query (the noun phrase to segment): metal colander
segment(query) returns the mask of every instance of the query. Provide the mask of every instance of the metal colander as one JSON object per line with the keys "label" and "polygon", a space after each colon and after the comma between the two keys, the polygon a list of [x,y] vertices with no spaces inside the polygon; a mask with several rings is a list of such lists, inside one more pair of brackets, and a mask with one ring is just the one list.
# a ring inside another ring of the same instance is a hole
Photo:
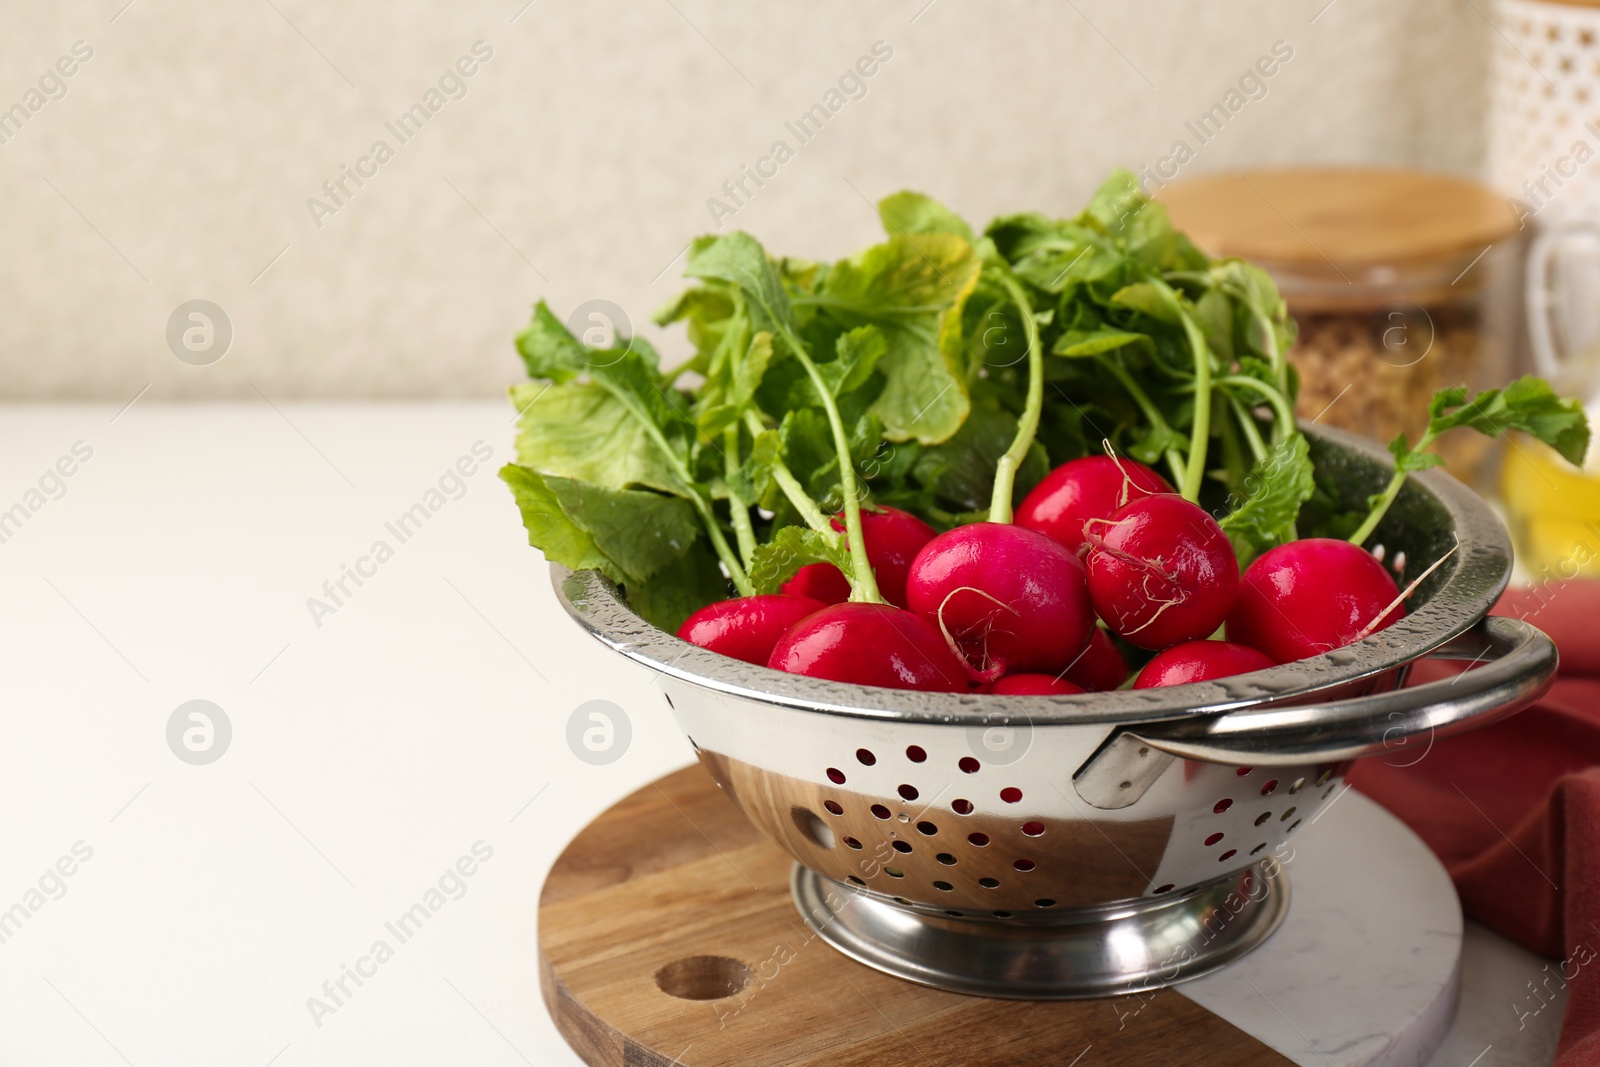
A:
{"label": "metal colander", "polygon": [[[1287,883],[1278,850],[1334,796],[1350,759],[1385,753],[1410,762],[1437,738],[1507,716],[1538,698],[1554,676],[1557,655],[1549,638],[1525,622],[1485,616],[1509,578],[1512,554],[1503,526],[1474,494],[1444,474],[1429,472],[1411,479],[1377,533],[1391,560],[1404,551],[1414,573],[1460,546],[1419,590],[1405,619],[1355,644],[1305,661],[1209,683],[1068,697],[1015,697],[888,690],[796,676],[746,664],[687,644],[641,620],[601,575],[552,567],[557,591],[570,613],[603,643],[650,667],[699,758],[736,806],[796,859],[793,893],[806,922],[826,940],[860,961],[912,980],[962,992],[1028,998],[1095,996],[1153,988],[1213,970],[1265,940],[1287,911]],[[1387,453],[1360,438],[1322,428],[1312,438],[1313,458],[1352,508],[1380,489],[1392,471]],[[1457,680],[1399,689],[1410,663],[1427,656],[1473,660],[1479,665]]]}

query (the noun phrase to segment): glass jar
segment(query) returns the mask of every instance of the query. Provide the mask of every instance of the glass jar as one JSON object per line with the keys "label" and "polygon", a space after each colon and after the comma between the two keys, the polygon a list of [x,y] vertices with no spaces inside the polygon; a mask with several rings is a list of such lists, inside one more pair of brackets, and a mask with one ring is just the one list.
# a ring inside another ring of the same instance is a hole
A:
{"label": "glass jar", "polygon": [[[1302,379],[1297,407],[1300,417],[1359,432],[1385,443],[1404,431],[1414,442],[1428,424],[1428,400],[1438,388],[1462,383],[1475,390],[1504,384],[1513,372],[1513,342],[1518,327],[1522,246],[1514,215],[1504,200],[1485,186],[1453,177],[1406,170],[1322,168],[1241,171],[1187,180],[1157,191],[1176,224],[1212,256],[1240,256],[1266,269],[1277,283],[1299,328],[1290,357]],[[1439,447],[1456,476],[1475,482],[1493,442],[1465,433],[1447,436]]]}

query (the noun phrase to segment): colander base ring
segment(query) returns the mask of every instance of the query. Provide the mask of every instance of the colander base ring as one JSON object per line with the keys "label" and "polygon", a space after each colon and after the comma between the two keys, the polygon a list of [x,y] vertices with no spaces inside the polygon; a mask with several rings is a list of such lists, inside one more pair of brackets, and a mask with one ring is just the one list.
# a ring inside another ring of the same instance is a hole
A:
{"label": "colander base ring", "polygon": [[860,963],[912,982],[952,992],[996,998],[1040,1000],[1098,998],[1158,989],[1214,971],[1261,945],[1279,926],[1288,912],[1289,882],[1281,864],[1271,858],[1179,896],[1138,900],[1115,912],[1099,909],[1078,918],[1063,909],[1047,924],[936,916],[898,905],[796,864],[791,875],[791,894],[807,926],[826,942]]}

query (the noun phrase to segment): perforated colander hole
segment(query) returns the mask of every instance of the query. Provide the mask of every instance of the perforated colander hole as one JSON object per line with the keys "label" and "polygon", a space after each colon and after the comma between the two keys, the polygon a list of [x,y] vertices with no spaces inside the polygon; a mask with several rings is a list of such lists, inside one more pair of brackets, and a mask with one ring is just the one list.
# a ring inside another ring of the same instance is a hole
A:
{"label": "perforated colander hole", "polygon": [[1277,779],[1269,779],[1261,788],[1261,795],[1266,796],[1271,795],[1276,789],[1279,783]]}
{"label": "perforated colander hole", "polygon": [[944,892],[948,892],[953,891],[953,884],[940,880],[932,883],[935,889]]}
{"label": "perforated colander hole", "polygon": [[1233,802],[1231,798],[1223,798],[1216,803],[1213,808],[1214,813],[1219,814],[1224,813],[1230,809]]}
{"label": "perforated colander hole", "polygon": [[1016,787],[1006,787],[1000,791],[1000,797],[1004,802],[1013,804],[1020,802],[1023,796],[1022,791]]}
{"label": "perforated colander hole", "polygon": [[790,814],[795,825],[810,842],[824,849],[832,850],[835,846],[835,836],[831,828],[815,813],[805,808],[793,807]]}
{"label": "perforated colander hole", "polygon": [[865,887],[866,883],[859,877],[853,874],[847,876],[847,880],[856,885]]}
{"label": "perforated colander hole", "polygon": [[911,907],[915,906],[914,902],[907,898],[897,896],[893,898],[895,902],[905,906]]}
{"label": "perforated colander hole", "polygon": [[977,847],[983,847],[988,845],[990,838],[985,834],[978,831],[968,835],[968,841],[973,845]]}
{"label": "perforated colander hole", "polygon": [[1252,772],[1253,768],[1249,767],[1240,767],[1236,769],[1236,775],[1241,778],[1247,776]]}
{"label": "perforated colander hole", "polygon": [[1290,825],[1288,829],[1285,833],[1291,833],[1301,824],[1301,820],[1297,820],[1292,824]]}
{"label": "perforated colander hole", "polygon": [[1020,872],[1029,872],[1034,870],[1036,865],[1033,860],[1025,859],[1019,859],[1013,862],[1013,867]]}
{"label": "perforated colander hole", "polygon": [[1254,825],[1258,826],[1262,825],[1271,819],[1272,815],[1271,811],[1265,811],[1258,816],[1254,822]]}
{"label": "perforated colander hole", "polygon": [[873,804],[870,808],[871,814],[876,818],[882,820],[887,820],[891,818],[891,812],[886,806],[879,804]]}
{"label": "perforated colander hole", "polygon": [[1023,824],[1021,828],[1023,834],[1030,837],[1037,837],[1042,835],[1045,831],[1045,827],[1043,823],[1039,821],[1028,821]]}
{"label": "perforated colander hole", "polygon": [[826,774],[830,781],[836,784],[844,784],[846,780],[845,774],[837,768],[830,767],[826,769]]}
{"label": "perforated colander hole", "polygon": [[957,864],[957,858],[952,854],[941,852],[936,855],[935,859],[942,865],[952,866]]}
{"label": "perforated colander hole", "polygon": [[904,878],[904,873],[900,870],[898,868],[886,866],[883,869],[886,874],[894,878]]}
{"label": "perforated colander hole", "polygon": [[859,840],[853,837],[845,837],[842,839],[844,844],[853,849],[860,850],[864,847]]}
{"label": "perforated colander hole", "polygon": [[843,808],[835,801],[831,800],[827,800],[823,803],[825,808],[831,815],[839,816],[843,816]]}
{"label": "perforated colander hole", "polygon": [[919,832],[926,836],[934,836],[938,834],[938,828],[936,824],[928,821],[922,821],[917,823],[916,827]]}
{"label": "perforated colander hole", "polygon": [[1280,818],[1280,821],[1287,821],[1296,812],[1297,808],[1292,806],[1285,810]]}
{"label": "perforated colander hole", "polygon": [[1249,854],[1253,856],[1257,854],[1269,846],[1264,842],[1252,848]]}
{"label": "perforated colander hole", "polygon": [[993,889],[998,888],[1000,884],[998,880],[991,877],[979,878],[979,885],[984,888]]}
{"label": "perforated colander hole", "polygon": [[1321,772],[1314,784],[1318,787],[1325,785],[1332,777],[1333,773],[1332,769],[1326,769]]}
{"label": "perforated colander hole", "polygon": [[927,755],[924,749],[916,745],[912,745],[907,747],[905,755],[911,762],[918,763],[922,763],[926,761]]}
{"label": "perforated colander hole", "polygon": [[910,854],[913,850],[912,845],[905,841],[897,840],[891,843],[894,850],[903,854]]}
{"label": "perforated colander hole", "polygon": [[978,760],[974,757],[970,756],[960,758],[958,762],[959,769],[965,773],[972,774],[977,772],[981,766]]}
{"label": "perforated colander hole", "polygon": [[1171,882],[1157,887],[1152,891],[1156,895],[1163,895],[1171,892],[1176,887]]}
{"label": "perforated colander hole", "polygon": [[1050,908],[1055,906],[1056,902],[1055,900],[1048,898],[1041,898],[1035,901],[1035,906],[1039,908]]}
{"label": "perforated colander hole", "polygon": [[869,749],[861,748],[856,751],[856,758],[862,765],[869,766],[875,765],[876,761],[875,756]]}
{"label": "perforated colander hole", "polygon": [[968,815],[973,812],[974,806],[970,800],[962,799],[958,798],[952,802],[952,808],[957,814],[964,815]]}
{"label": "perforated colander hole", "polygon": [[947,916],[957,918],[963,918],[966,916],[963,912],[952,910],[947,910],[943,912]]}
{"label": "perforated colander hole", "polygon": [[1013,913],[1009,911],[999,910],[991,912],[991,914],[994,918],[1007,919],[1013,917]]}
{"label": "perforated colander hole", "polygon": [[1290,795],[1295,795],[1305,786],[1306,780],[1303,776],[1295,780],[1290,786],[1288,791]]}
{"label": "perforated colander hole", "polygon": [[917,800],[919,796],[919,792],[915,787],[908,784],[902,784],[898,786],[897,792],[904,800],[911,801]]}
{"label": "perforated colander hole", "polygon": [[1219,856],[1219,862],[1224,862],[1232,858],[1237,854],[1237,850],[1229,849]]}
{"label": "perforated colander hole", "polygon": [[1204,842],[1206,846],[1213,846],[1223,840],[1224,836],[1223,832],[1215,832],[1207,837]]}
{"label": "perforated colander hole", "polygon": [[1323,799],[1326,800],[1330,796],[1331,796],[1337,787],[1336,786],[1330,785],[1327,790],[1323,794]]}
{"label": "perforated colander hole", "polygon": [[736,995],[746,988],[752,977],[751,969],[741,961],[719,956],[695,956],[677,960],[665,965],[654,974],[655,983],[662,992],[677,999],[700,1001],[720,1000]]}

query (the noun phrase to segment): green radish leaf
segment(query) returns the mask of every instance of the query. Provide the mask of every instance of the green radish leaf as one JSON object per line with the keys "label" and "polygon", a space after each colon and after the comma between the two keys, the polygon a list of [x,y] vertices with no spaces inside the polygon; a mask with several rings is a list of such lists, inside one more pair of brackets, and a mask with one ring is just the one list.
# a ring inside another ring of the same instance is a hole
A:
{"label": "green radish leaf", "polygon": [[1153,282],[1137,282],[1120,288],[1111,298],[1112,305],[1133,309],[1166,324],[1181,326],[1183,318],[1183,310],[1167,287]]}
{"label": "green radish leaf", "polygon": [[754,329],[782,337],[794,331],[795,323],[790,302],[779,275],[760,244],[744,231],[726,235],[700,238],[691,244],[686,271],[690,276],[723,281],[738,287],[742,294]]}
{"label": "green radish leaf", "polygon": [[612,561],[629,580],[647,580],[686,552],[701,534],[700,522],[692,506],[683,499],[652,492],[627,489],[618,490],[565,478],[545,476],[543,480],[571,522],[588,533],[596,548]]}
{"label": "green radish leaf", "polygon": [[1252,556],[1291,539],[1302,504],[1311,497],[1315,487],[1313,466],[1310,460],[1308,442],[1303,434],[1295,433],[1280,445],[1274,446],[1244,479],[1245,497],[1231,512],[1220,520],[1221,527],[1237,544],[1247,548]]}
{"label": "green radish leaf", "polygon": [[549,474],[585,481],[612,488],[644,486],[683,496],[688,491],[639,418],[610,391],[597,383],[572,381],[562,384],[522,383],[510,388],[510,399],[518,411],[516,449],[518,464]]}
{"label": "green radish leaf", "polygon": [[835,397],[852,391],[864,385],[887,350],[887,342],[882,333],[875,325],[865,325],[840,335],[836,343],[837,358],[819,366],[819,372]]}
{"label": "green radish leaf", "polygon": [[974,233],[965,221],[946,207],[926,195],[908,190],[893,194],[880,200],[878,204],[879,214],[887,233],[894,235],[933,233],[947,233],[959,236],[970,244],[976,244]]}
{"label": "green radish leaf", "polygon": [[770,542],[757,547],[751,562],[750,576],[758,594],[776,593],[802,567],[812,563],[823,562],[834,564],[848,577],[851,573],[851,565],[843,536],[838,534],[824,534],[803,526],[787,526],[778,530]]}
{"label": "green radish leaf", "polygon": [[977,280],[980,263],[969,242],[948,232],[896,236],[832,267],[814,297],[821,308],[846,327],[878,326],[887,348],[877,363],[886,385],[871,409],[882,418],[888,438],[895,442],[914,438],[930,445],[951,437],[966,416],[969,404],[962,364],[961,308]]}
{"label": "green radish leaf", "polygon": [[[1444,465],[1446,461],[1436,453],[1425,450],[1413,450],[1405,433],[1401,433],[1389,443],[1388,449],[1395,458],[1397,471],[1414,472]],[[1371,499],[1375,502],[1381,499],[1384,494],[1377,494]]]}
{"label": "green radish leaf", "polygon": [[691,614],[712,602],[728,598],[732,593],[715,555],[702,539],[647,581],[626,582],[625,593],[630,607],[654,626],[674,634]]}
{"label": "green radish leaf", "polygon": [[1125,331],[1109,327],[1090,330],[1065,330],[1050,349],[1054,354],[1069,357],[1090,356],[1135,346],[1152,353],[1156,350],[1154,340],[1147,334]]}
{"label": "green radish leaf", "polygon": [[1500,389],[1486,390],[1469,399],[1465,386],[1441,389],[1430,402],[1429,436],[1435,436],[1459,427],[1469,427],[1487,435],[1495,436],[1508,430],[1518,430],[1536,438],[1552,448],[1575,466],[1582,466],[1590,441],[1590,428],[1581,403],[1574,399],[1562,399],[1545,380],[1529,376],[1521,378]]}
{"label": "green radish leaf", "polygon": [[522,517],[530,545],[540,550],[548,560],[576,570],[593,569],[599,571],[615,582],[623,582],[626,576],[622,569],[599,548],[592,535],[572,520],[563,509],[556,494],[538,472],[515,464],[506,464],[499,472],[499,476],[509,486]]}
{"label": "green radish leaf", "polygon": [[683,499],[647,491],[608,489],[597,485],[544,474],[517,464],[506,464],[499,473],[510,489],[522,515],[531,545],[538,548],[551,560],[574,569],[597,569],[616,582],[646,580],[683,555],[701,534],[693,508]]}

